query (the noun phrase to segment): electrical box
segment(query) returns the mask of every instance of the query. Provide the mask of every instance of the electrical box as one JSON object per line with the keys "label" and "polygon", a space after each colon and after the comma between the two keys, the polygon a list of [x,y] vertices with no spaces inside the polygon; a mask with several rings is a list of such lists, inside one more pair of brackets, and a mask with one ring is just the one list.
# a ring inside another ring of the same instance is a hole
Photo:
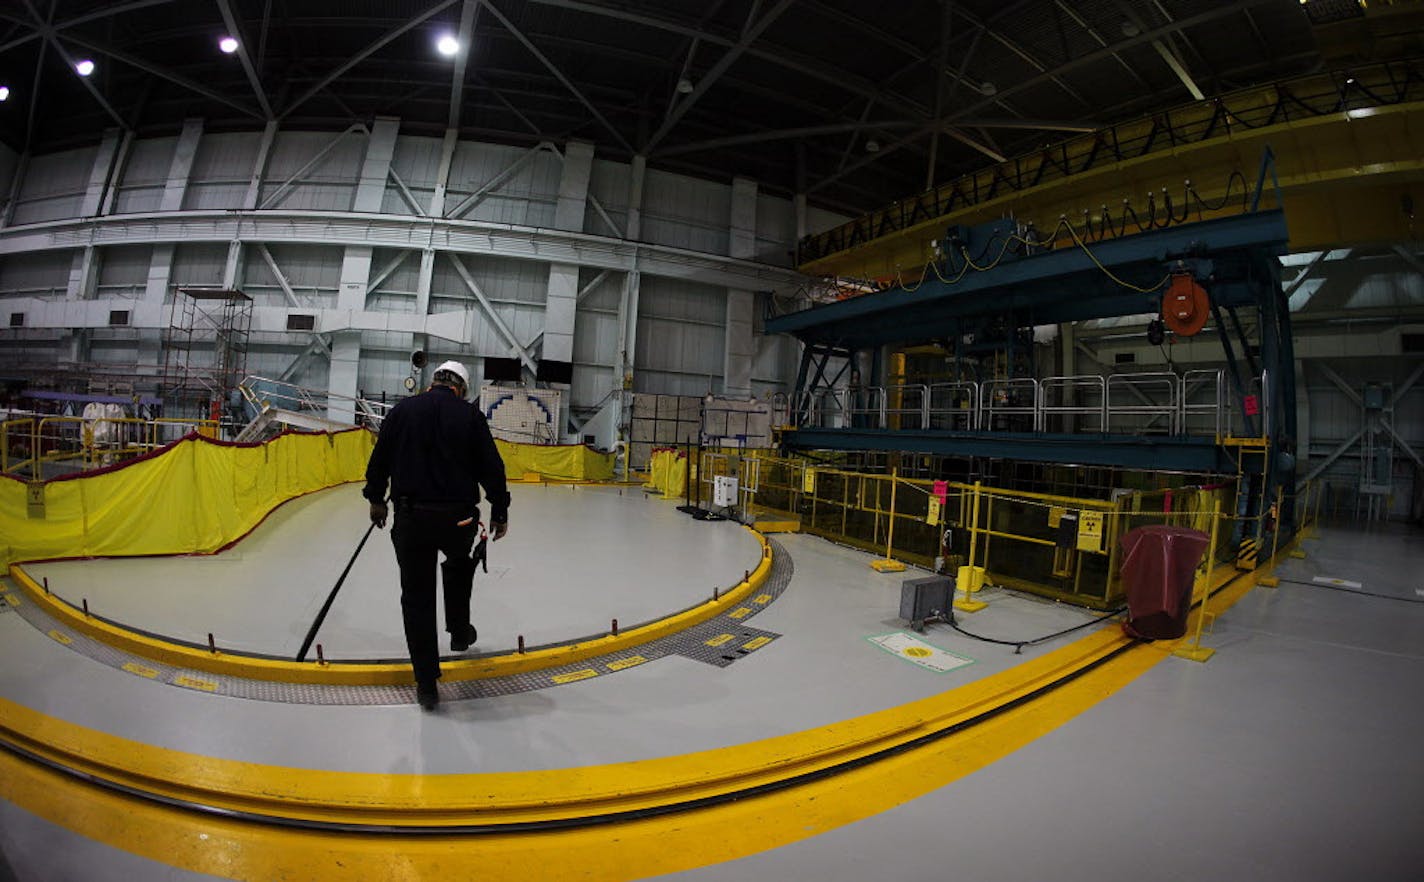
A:
{"label": "electrical box", "polygon": [[952,621],[952,603],[955,589],[953,580],[945,576],[932,576],[903,580],[901,591],[899,616],[917,630],[923,630],[924,620],[935,613],[940,613]]}
{"label": "electrical box", "polygon": [[738,478],[730,476],[716,476],[714,480],[714,491],[713,504],[720,507],[732,507],[737,504],[738,486]]}

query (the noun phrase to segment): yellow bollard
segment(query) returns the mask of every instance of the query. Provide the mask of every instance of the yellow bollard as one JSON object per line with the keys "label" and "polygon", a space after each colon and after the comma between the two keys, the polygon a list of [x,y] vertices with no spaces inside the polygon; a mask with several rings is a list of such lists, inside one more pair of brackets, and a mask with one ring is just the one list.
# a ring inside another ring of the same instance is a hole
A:
{"label": "yellow bollard", "polygon": [[1277,565],[1276,557],[1278,549],[1278,541],[1279,537],[1283,495],[1283,486],[1279,486],[1276,499],[1272,549],[1270,557],[1271,574],[1258,579],[1257,584],[1273,588],[1278,587],[1280,580],[1275,574],[1275,569]]}
{"label": "yellow bollard", "polygon": [[1204,579],[1204,588],[1198,612],[1198,619],[1193,640],[1190,645],[1180,647],[1174,651],[1173,655],[1204,663],[1215,653],[1215,649],[1200,646],[1200,640],[1204,622],[1208,615],[1207,607],[1212,587],[1215,559],[1215,550],[1217,542],[1221,505],[1218,499],[1213,512],[1209,544],[1207,551],[1207,568]]}
{"label": "yellow bollard", "polygon": [[974,599],[973,594],[982,587],[984,568],[975,566],[977,542],[979,505],[981,482],[975,481],[970,516],[970,546],[967,565],[959,569],[957,586],[963,593],[965,597],[954,601],[954,608],[964,612],[977,612],[987,607],[987,603]]}
{"label": "yellow bollard", "polygon": [[885,559],[872,561],[870,566],[878,572],[903,572],[906,568],[902,562],[892,559],[893,532],[895,511],[896,490],[898,469],[892,467],[891,482],[891,492],[889,522],[887,533],[887,545]]}

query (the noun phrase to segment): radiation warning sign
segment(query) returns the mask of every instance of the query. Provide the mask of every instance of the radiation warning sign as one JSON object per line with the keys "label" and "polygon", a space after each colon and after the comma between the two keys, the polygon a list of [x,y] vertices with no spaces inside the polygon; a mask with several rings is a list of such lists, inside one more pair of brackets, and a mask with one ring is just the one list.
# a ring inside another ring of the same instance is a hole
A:
{"label": "radiation warning sign", "polygon": [[973,659],[954,654],[927,643],[906,632],[893,632],[877,636],[867,637],[870,642],[903,659],[935,672],[944,673],[973,663]]}

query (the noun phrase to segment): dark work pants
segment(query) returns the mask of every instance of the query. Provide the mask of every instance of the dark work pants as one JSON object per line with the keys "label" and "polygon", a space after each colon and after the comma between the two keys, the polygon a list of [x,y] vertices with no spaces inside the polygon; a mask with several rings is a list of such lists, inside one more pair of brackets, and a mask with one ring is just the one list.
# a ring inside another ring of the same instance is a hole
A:
{"label": "dark work pants", "polygon": [[[440,675],[438,635],[436,627],[436,565],[438,553],[443,553],[447,560],[441,564],[446,632],[459,633],[470,623],[470,607],[474,568],[470,555],[478,527],[478,509],[426,509],[397,503],[391,535],[401,576],[401,603],[404,628],[415,679],[418,684],[433,684]],[[474,520],[466,526],[458,526],[458,521],[473,516]]]}

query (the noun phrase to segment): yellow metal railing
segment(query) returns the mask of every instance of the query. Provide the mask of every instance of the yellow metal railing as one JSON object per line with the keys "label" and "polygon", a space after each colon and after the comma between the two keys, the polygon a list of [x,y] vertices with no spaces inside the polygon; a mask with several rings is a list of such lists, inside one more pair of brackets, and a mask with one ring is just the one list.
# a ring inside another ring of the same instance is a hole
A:
{"label": "yellow metal railing", "polygon": [[0,421],[0,472],[38,478],[46,464],[63,464],[71,470],[87,471],[137,457],[175,442],[195,430],[210,437],[216,437],[220,424],[215,420],[170,418],[110,418],[90,419],[68,416],[23,417]]}
{"label": "yellow metal railing", "polygon": [[[801,531],[873,553],[888,555],[893,528],[893,558],[954,575],[962,567],[980,567],[992,583],[1103,610],[1120,604],[1125,592],[1120,573],[1120,540],[1129,530],[1150,524],[1185,526],[1211,533],[1213,511],[1235,511],[1236,487],[1234,480],[1211,487],[1128,491],[1109,499],[1061,495],[848,470],[759,451],[748,454],[759,462],[756,510],[800,519]],[[1266,512],[1243,520],[1223,514],[1210,559],[1217,562],[1236,559],[1233,534],[1264,537]]]}

